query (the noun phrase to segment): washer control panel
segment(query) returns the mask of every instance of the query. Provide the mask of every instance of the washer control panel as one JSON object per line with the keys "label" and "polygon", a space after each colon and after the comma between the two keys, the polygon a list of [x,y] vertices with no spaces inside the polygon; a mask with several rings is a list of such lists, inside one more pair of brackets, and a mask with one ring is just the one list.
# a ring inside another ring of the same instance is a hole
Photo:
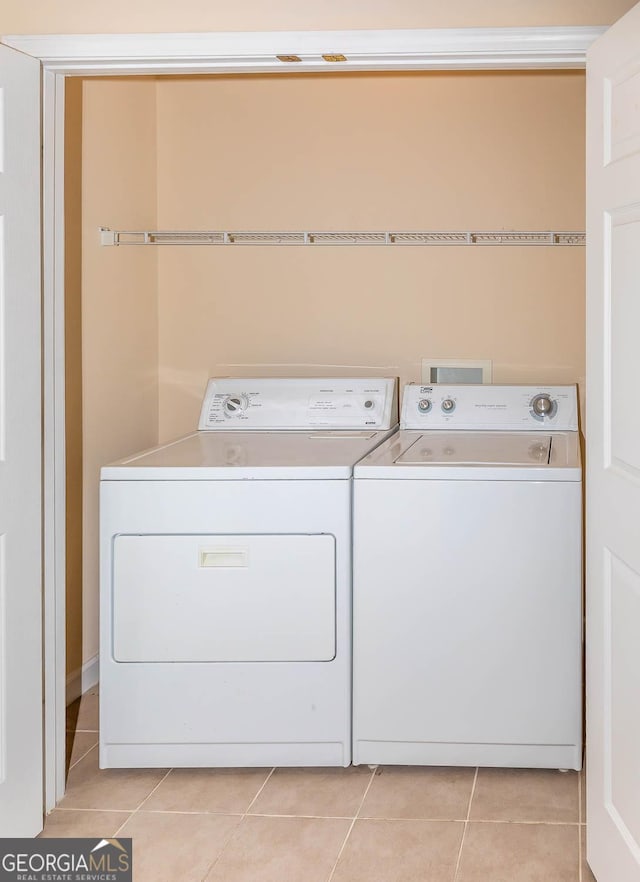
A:
{"label": "washer control panel", "polygon": [[324,428],[339,429],[389,429],[398,419],[397,382],[394,378],[369,378],[286,378],[278,379],[256,378],[212,378],[208,382],[198,425],[199,430],[232,430],[236,431],[297,430]]}
{"label": "washer control panel", "polygon": [[436,384],[430,385],[410,384],[404,387],[401,417],[401,428],[408,429],[489,430],[536,430],[577,431],[578,421],[577,388],[572,386],[460,385]]}

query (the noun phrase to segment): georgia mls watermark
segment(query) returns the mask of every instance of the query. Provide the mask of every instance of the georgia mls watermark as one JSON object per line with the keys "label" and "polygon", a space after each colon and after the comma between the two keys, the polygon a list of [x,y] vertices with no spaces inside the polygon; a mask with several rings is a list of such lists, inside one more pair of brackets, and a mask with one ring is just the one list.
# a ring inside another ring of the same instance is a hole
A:
{"label": "georgia mls watermark", "polygon": [[0,839],[0,882],[132,882],[132,838],[107,839],[69,838],[52,839]]}

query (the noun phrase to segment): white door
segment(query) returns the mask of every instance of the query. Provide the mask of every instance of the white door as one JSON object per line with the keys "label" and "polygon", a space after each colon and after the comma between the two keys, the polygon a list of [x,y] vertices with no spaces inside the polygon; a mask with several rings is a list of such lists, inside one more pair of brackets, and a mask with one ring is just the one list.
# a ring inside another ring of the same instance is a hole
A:
{"label": "white door", "polygon": [[41,342],[40,319],[41,302],[40,237],[40,66],[37,60],[0,45],[0,837],[33,836],[42,829],[42,673],[41,590]]}
{"label": "white door", "polygon": [[602,36],[589,51],[587,66],[587,449],[587,858],[599,882],[638,882],[640,878],[640,4]]}

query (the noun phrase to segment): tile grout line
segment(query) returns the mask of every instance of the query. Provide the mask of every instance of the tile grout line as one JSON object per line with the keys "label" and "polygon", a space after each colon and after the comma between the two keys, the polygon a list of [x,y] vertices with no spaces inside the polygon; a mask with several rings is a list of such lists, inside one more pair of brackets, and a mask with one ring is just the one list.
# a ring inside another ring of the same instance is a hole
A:
{"label": "tile grout line", "polygon": [[370,779],[358,806],[350,825],[329,875],[327,882],[332,882],[334,875],[343,852],[350,837],[352,831],[373,782],[377,770],[377,766],[371,770]]}
{"label": "tile grout line", "polygon": [[464,843],[469,822],[473,798],[474,797],[478,776],[479,770],[476,766],[473,782],[469,799],[466,819],[465,819],[463,831],[457,858],[453,881],[454,882],[458,879]]}
{"label": "tile grout line", "polygon": [[[345,815],[315,815],[247,812],[199,810],[155,809],[146,809],[146,813],[153,814],[201,815],[237,817],[275,818],[325,820],[353,820],[353,816]],[[556,826],[567,827],[573,827],[586,826],[576,821],[517,820],[500,819],[486,819],[474,818],[474,823],[492,825]],[[391,823],[409,822],[414,823],[426,822],[433,823],[466,823],[467,818],[437,817],[393,817],[358,815],[357,820],[364,820],[385,821]],[[126,809],[86,808],[57,806],[56,810],[67,812],[132,812]]]}
{"label": "tile grout line", "polygon": [[353,816],[347,815],[326,815],[293,814],[271,813],[250,812],[250,816],[248,812],[247,815],[253,818],[270,818],[293,819],[325,820],[353,820]]}
{"label": "tile grout line", "polygon": [[99,746],[97,742],[89,748],[86,752],[79,757],[72,763],[70,763],[68,771],[69,772],[83,759],[93,750]]}
{"label": "tile grout line", "polygon": [[[173,812],[158,810],[154,810],[154,813],[196,814],[229,815],[238,816],[244,818],[266,785],[276,768],[271,768],[263,783],[247,808],[244,813],[212,812]],[[168,776],[174,769],[169,769],[160,781],[142,801],[138,807],[134,810],[133,814],[139,812]]]}
{"label": "tile grout line", "polygon": [[77,812],[93,812],[97,813],[101,812],[110,813],[131,814],[131,810],[123,809],[101,808],[94,808],[68,807],[60,805],[57,805],[54,810],[57,811],[70,813]]}
{"label": "tile grout line", "polygon": [[129,815],[129,816],[118,829],[113,837],[117,837],[124,826],[139,812],[141,808],[170,774],[174,769],[169,769],[136,808]]}
{"label": "tile grout line", "polygon": [[251,801],[243,814],[243,818],[247,816],[247,815],[267,784],[270,779],[274,773],[277,767],[272,767],[269,773],[266,777],[263,783]]}
{"label": "tile grout line", "polygon": [[221,858],[233,835],[248,815],[249,811],[260,795],[277,768],[272,767],[266,777],[262,784],[244,812],[240,814],[238,823],[230,830],[218,854],[208,867],[201,878],[200,882],[206,882],[206,880]]}

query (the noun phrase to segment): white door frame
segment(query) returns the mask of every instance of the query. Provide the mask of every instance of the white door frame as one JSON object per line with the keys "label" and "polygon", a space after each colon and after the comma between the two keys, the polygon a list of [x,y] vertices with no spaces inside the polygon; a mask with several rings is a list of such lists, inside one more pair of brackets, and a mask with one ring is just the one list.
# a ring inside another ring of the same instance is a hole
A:
{"label": "white door frame", "polygon": [[[545,28],[502,28],[161,34],[82,35],[27,35],[5,36],[0,41],[40,60],[43,66],[43,250],[44,541],[45,779],[45,807],[49,812],[65,792],[65,521],[64,222],[64,89],[66,76],[96,76],[229,73],[427,70],[496,70],[585,69],[587,48],[607,28],[593,27]],[[334,63],[324,59],[322,55],[340,53],[348,60]],[[284,62],[276,56],[296,55],[300,61]]]}

